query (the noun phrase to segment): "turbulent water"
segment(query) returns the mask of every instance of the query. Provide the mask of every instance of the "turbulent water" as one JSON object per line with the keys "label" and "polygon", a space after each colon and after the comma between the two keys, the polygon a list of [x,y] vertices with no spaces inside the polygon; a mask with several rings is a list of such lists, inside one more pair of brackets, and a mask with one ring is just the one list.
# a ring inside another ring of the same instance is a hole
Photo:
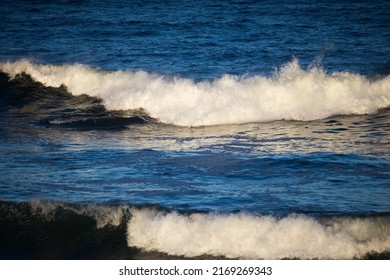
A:
{"label": "turbulent water", "polygon": [[0,259],[164,259],[169,258],[318,259],[390,258],[390,46],[390,5],[381,1],[318,1],[314,2],[268,1],[104,1],[6,1],[0,8],[0,224]]}

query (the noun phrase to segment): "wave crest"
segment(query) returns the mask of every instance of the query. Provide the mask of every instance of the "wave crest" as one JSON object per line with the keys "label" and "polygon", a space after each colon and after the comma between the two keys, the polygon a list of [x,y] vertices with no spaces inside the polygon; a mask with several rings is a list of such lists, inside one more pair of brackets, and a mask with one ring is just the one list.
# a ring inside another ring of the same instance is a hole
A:
{"label": "wave crest", "polygon": [[72,95],[86,94],[101,99],[108,110],[136,110],[142,108],[153,118],[165,123],[183,126],[196,126],[234,124],[280,120],[293,120],[306,121],[325,118],[335,115],[362,114],[375,113],[378,109],[390,107],[390,75],[374,81],[360,75],[344,72],[328,74],[321,68],[313,67],[308,70],[302,69],[296,59],[281,67],[272,77],[258,76],[239,76],[226,75],[216,80],[196,82],[190,79],[152,74],[142,71],[119,71],[107,72],[95,69],[79,64],[57,66],[36,64],[26,60],[13,62],[1,63],[0,70],[13,77],[24,72],[45,86],[58,87],[64,85]]}

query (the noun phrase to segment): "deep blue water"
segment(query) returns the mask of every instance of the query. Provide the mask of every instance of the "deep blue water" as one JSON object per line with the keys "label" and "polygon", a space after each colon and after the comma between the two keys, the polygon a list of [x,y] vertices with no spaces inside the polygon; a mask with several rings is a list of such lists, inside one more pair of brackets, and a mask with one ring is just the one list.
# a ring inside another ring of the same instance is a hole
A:
{"label": "deep blue water", "polygon": [[[388,258],[390,247],[390,2],[382,1],[90,1],[3,1],[0,10],[0,203],[2,229],[1,258],[167,258],[171,257],[280,258],[363,258],[371,255]],[[87,247],[82,252],[79,245],[63,246],[75,236]],[[100,244],[105,233],[115,237],[110,246]],[[48,246],[42,235],[53,241]]]}
{"label": "deep blue water", "polygon": [[214,78],[226,74],[268,74],[296,56],[305,68],[320,59],[327,71],[345,71],[366,74],[389,73],[389,16],[390,5],[388,1],[276,1],[181,1],[101,1],[3,1],[1,7],[1,60],[27,58],[50,64],[79,63],[110,70],[139,70],[188,76],[192,78]]}

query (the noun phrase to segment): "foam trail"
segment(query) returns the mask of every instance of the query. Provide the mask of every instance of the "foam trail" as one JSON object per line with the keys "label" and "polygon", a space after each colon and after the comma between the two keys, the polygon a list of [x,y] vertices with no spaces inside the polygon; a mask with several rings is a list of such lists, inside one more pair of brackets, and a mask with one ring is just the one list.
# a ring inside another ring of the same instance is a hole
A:
{"label": "foam trail", "polygon": [[182,255],[188,257],[192,257],[204,255],[224,256],[230,258],[257,259],[280,259],[284,258],[319,259],[351,259],[357,257],[361,257],[370,252],[384,252],[390,249],[390,227],[388,219],[372,218],[341,218],[329,220],[326,224],[322,224],[315,220],[303,215],[294,215],[282,219],[266,216],[252,216],[241,214],[220,215],[212,214],[193,214],[189,216],[181,215],[175,212],[166,213],[150,210],[133,210],[131,219],[128,224],[128,245],[138,247],[148,251],[155,250],[174,255]]}
{"label": "foam trail", "polygon": [[190,79],[160,76],[140,71],[135,72],[125,71],[104,72],[79,64],[57,66],[35,64],[25,60],[21,60],[11,63],[0,63],[0,70],[14,77],[18,74],[27,73],[35,80],[47,86],[58,87],[64,84],[71,94],[78,95],[85,94],[100,98],[108,110],[122,110],[143,108],[150,116],[166,123],[184,126],[194,126],[232,124],[278,120],[300,120],[305,121],[325,118],[333,115],[346,114],[362,114],[373,113],[379,109],[390,107],[390,75],[376,81],[370,81],[363,76],[350,73],[339,73],[327,74],[319,68],[312,68],[308,70],[303,70],[296,59],[285,65],[272,77],[257,76],[251,77],[241,77],[226,75],[216,80],[196,82]]}

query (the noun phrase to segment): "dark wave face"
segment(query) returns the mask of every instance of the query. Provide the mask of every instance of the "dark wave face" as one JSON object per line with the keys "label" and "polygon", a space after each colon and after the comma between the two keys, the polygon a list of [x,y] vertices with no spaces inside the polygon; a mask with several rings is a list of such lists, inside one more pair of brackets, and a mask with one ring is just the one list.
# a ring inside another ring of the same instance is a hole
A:
{"label": "dark wave face", "polygon": [[47,87],[38,82],[36,82],[28,75],[22,74],[10,81],[7,75],[1,74],[0,78],[1,96],[0,94],[2,110],[9,119],[22,118],[27,122],[33,123],[36,125],[71,128],[80,130],[97,129],[123,129],[128,126],[145,124],[152,120],[143,112],[139,110],[129,111],[107,111],[99,99],[85,95],[78,96],[74,96],[69,93],[64,86],[60,87]]}

